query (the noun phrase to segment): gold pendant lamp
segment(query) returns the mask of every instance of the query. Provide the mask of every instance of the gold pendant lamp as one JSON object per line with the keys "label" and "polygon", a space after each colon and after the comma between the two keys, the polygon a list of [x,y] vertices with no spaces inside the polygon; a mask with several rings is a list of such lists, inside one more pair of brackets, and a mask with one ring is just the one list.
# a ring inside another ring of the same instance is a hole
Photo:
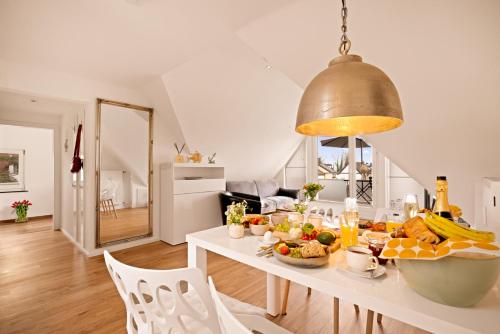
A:
{"label": "gold pendant lamp", "polygon": [[339,50],[340,55],[330,62],[328,68],[319,73],[309,84],[306,88],[301,99],[297,115],[296,131],[302,134],[312,136],[349,136],[382,132],[399,127],[403,123],[402,109],[398,93],[395,86],[387,75],[377,67],[362,62],[361,56],[348,54],[351,44],[346,34],[347,30],[346,24],[347,12],[345,0],[342,0],[342,35]]}

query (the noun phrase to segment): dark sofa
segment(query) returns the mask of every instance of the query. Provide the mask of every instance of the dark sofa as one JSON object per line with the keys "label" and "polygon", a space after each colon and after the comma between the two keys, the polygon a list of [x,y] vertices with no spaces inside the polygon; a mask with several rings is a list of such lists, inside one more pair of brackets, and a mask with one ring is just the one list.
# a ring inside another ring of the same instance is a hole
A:
{"label": "dark sofa", "polygon": [[289,189],[281,188],[275,180],[263,180],[261,181],[228,181],[226,185],[226,191],[219,194],[220,204],[222,214],[223,224],[226,223],[225,211],[227,210],[227,206],[232,204],[233,202],[238,203],[244,200],[248,203],[247,213],[257,214],[274,212],[279,209],[286,209],[291,210],[295,201],[299,198],[300,189]]}

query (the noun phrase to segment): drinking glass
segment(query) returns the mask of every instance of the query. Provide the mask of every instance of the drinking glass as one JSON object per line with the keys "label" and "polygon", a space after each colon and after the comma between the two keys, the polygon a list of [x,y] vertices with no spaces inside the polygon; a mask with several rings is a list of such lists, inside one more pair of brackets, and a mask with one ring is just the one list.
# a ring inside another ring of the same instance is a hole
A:
{"label": "drinking glass", "polygon": [[348,223],[348,221],[345,216],[345,214],[343,214],[339,216],[339,220],[341,233],[341,245],[342,249],[346,249],[351,246],[354,246],[358,244],[358,233],[359,229],[357,224],[353,225]]}
{"label": "drinking glass", "polygon": [[405,221],[414,217],[417,216],[419,209],[417,195],[413,194],[406,194],[404,198],[404,217]]}

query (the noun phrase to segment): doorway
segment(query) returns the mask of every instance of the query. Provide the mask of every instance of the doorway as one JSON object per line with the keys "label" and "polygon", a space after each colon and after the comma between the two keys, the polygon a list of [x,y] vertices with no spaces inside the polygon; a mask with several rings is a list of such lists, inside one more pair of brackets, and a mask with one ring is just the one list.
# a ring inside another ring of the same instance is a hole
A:
{"label": "doorway", "polygon": [[[54,228],[58,228],[54,223],[55,184],[54,169],[55,165],[54,148],[54,129],[48,128],[6,124],[0,124],[0,221],[6,221],[23,220],[23,207],[28,206],[27,217],[33,219],[50,219]],[[20,205],[20,209],[11,208],[15,204]]]}

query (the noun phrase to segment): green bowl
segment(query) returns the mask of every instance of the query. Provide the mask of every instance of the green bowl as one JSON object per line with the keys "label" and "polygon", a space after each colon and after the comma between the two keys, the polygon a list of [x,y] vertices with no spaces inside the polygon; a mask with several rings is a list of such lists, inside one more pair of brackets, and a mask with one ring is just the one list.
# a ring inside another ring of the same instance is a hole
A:
{"label": "green bowl", "polygon": [[396,260],[396,264],[409,286],[421,295],[429,299],[442,304],[459,307],[469,307],[474,305],[482,299],[496,283],[500,272],[500,258],[480,256],[479,254],[464,254],[449,256],[435,261],[429,260],[418,260],[402,259]]}

